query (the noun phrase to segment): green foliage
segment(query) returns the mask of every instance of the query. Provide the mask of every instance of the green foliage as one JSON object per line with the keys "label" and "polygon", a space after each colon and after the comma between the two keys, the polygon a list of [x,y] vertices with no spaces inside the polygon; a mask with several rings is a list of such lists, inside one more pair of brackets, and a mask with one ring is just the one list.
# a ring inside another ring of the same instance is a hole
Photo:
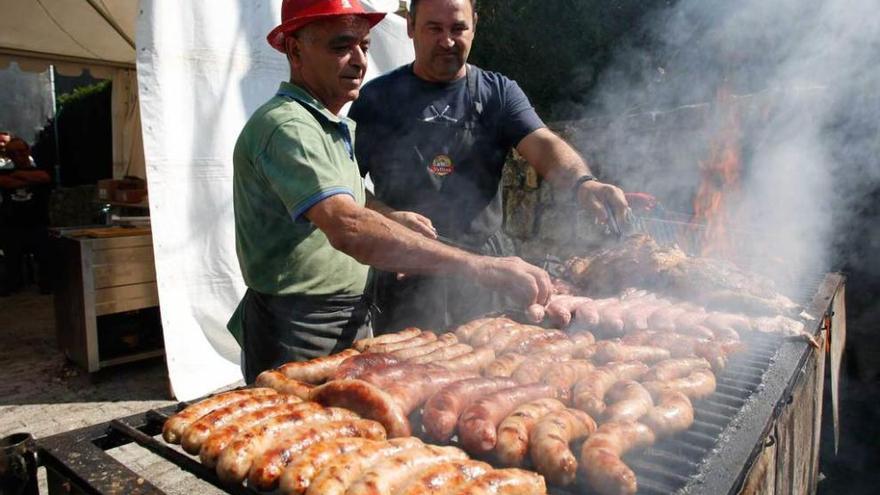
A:
{"label": "green foliage", "polygon": [[614,48],[624,42],[630,43],[641,34],[639,21],[655,9],[669,5],[670,0],[481,0],[478,4],[479,19],[476,39],[470,61],[486,69],[501,72],[519,83],[545,120],[569,118],[564,108],[587,102],[602,71],[609,65]]}
{"label": "green foliage", "polygon": [[59,95],[57,102],[59,111],[63,110],[66,105],[74,105],[83,100],[86,100],[94,95],[98,95],[105,91],[109,91],[111,84],[109,80],[105,80],[92,85],[79,87],[70,93]]}

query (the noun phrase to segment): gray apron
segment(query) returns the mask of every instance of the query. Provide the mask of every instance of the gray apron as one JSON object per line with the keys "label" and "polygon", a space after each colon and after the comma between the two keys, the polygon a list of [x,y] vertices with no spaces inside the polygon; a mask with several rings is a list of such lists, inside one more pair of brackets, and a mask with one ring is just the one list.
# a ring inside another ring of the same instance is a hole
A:
{"label": "gray apron", "polygon": [[262,294],[248,288],[241,305],[242,315],[242,366],[247,384],[253,383],[259,373],[288,362],[303,361],[335,353],[350,347],[355,340],[368,337],[370,333],[370,304],[367,296],[310,296],[292,295],[278,296]]}

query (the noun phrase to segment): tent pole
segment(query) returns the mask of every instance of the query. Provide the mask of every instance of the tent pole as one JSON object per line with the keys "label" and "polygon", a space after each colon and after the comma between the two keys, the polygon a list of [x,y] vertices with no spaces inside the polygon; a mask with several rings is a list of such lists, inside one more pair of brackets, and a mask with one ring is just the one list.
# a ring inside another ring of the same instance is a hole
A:
{"label": "tent pole", "polygon": [[52,113],[53,138],[55,150],[55,159],[53,176],[56,187],[60,185],[60,161],[61,159],[59,141],[57,119],[58,115],[55,80],[55,65],[49,65],[49,72],[51,91]]}

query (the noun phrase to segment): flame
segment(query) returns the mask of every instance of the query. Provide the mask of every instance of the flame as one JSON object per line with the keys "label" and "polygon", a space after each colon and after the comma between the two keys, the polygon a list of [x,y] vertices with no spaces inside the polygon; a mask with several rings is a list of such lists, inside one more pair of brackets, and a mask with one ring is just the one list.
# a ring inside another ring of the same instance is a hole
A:
{"label": "flame", "polygon": [[741,134],[740,117],[733,104],[731,92],[725,87],[718,91],[717,105],[722,115],[719,131],[710,144],[710,153],[706,160],[699,162],[701,181],[693,202],[694,214],[691,221],[706,227],[700,232],[697,246],[701,255],[727,259],[732,259],[734,255],[733,241],[729,226],[731,222],[732,197],[739,192],[741,183],[741,155],[740,138]]}

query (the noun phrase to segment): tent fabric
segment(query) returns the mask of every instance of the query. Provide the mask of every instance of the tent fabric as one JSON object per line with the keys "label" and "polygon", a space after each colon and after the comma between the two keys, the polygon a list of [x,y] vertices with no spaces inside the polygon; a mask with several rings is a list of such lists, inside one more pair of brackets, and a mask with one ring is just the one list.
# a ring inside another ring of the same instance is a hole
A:
{"label": "tent fabric", "polygon": [[[264,37],[279,22],[281,0],[193,0],[185,2],[142,0],[137,26],[137,71],[158,285],[169,375],[174,393],[181,400],[191,399],[240,380],[239,347],[224,326],[245,291],[235,252],[232,193],[232,148],[249,114],[276,92],[279,82],[289,77],[286,59],[267,44]],[[413,60],[413,54],[402,17],[390,15],[373,31],[368,78]],[[374,10],[396,10],[398,1],[363,1],[364,7]]]}
{"label": "tent fabric", "polygon": [[134,39],[135,25],[138,9],[138,0],[0,0],[0,12],[6,13],[0,17],[0,67],[7,66],[10,59],[27,59],[30,68],[40,72],[45,71],[49,63],[58,65],[61,73],[68,75],[77,75],[86,67],[133,67],[135,59],[135,47],[128,43]]}
{"label": "tent fabric", "polygon": [[112,110],[113,154],[113,177],[118,178],[128,175],[145,177],[145,169],[135,69],[135,27],[138,11],[138,0],[33,0],[25,2],[18,0],[0,0],[0,12],[15,14],[0,16],[0,69],[9,67],[13,61],[22,71],[45,73],[51,64],[59,74],[78,77],[86,68],[94,78],[113,80]]}

